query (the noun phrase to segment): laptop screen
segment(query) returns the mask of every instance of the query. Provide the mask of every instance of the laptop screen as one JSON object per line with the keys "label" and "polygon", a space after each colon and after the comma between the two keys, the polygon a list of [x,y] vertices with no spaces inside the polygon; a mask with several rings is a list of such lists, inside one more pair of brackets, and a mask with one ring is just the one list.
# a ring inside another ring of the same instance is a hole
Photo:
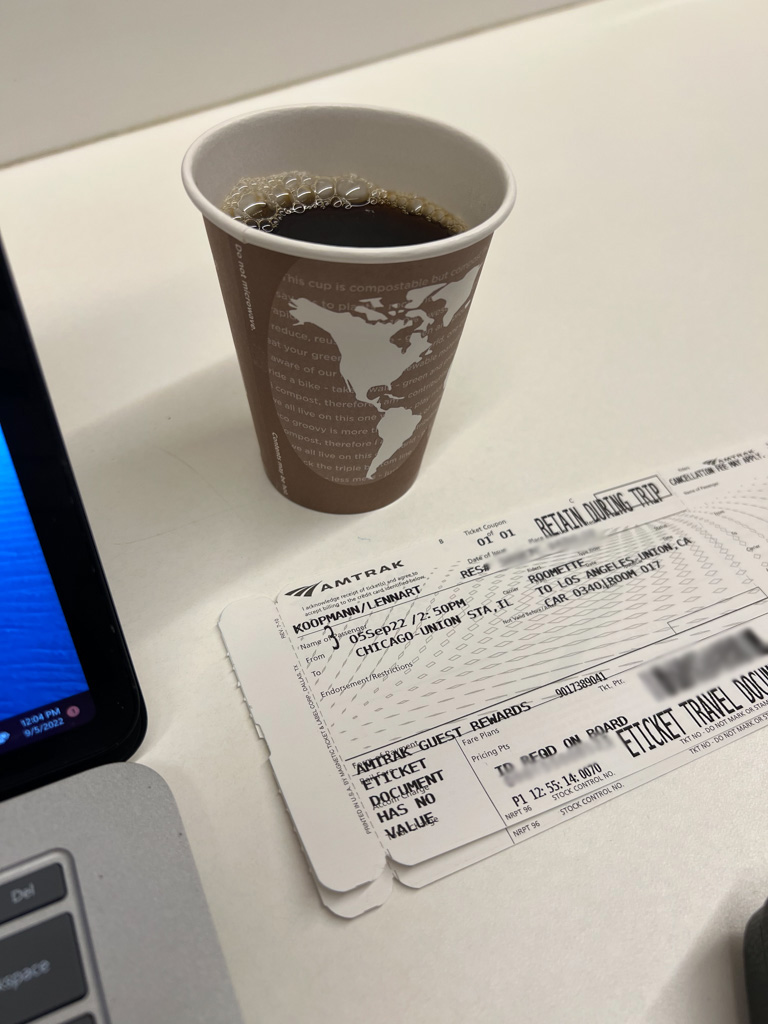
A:
{"label": "laptop screen", "polygon": [[137,748],[147,727],[144,704],[21,306],[0,244],[0,799],[108,761],[127,759]]}
{"label": "laptop screen", "polygon": [[93,702],[19,482],[7,443],[0,423],[0,753],[85,723],[93,717]]}

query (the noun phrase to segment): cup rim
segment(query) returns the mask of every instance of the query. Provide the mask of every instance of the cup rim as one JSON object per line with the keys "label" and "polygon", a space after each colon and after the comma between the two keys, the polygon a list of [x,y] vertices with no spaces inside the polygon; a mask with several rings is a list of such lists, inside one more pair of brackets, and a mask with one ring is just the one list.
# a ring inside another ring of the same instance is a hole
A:
{"label": "cup rim", "polygon": [[[208,221],[240,242],[298,258],[332,262],[366,264],[410,262],[439,257],[467,248],[491,235],[510,213],[516,198],[516,182],[506,162],[493,150],[472,134],[440,120],[390,108],[360,104],[293,104],[274,107],[267,107],[229,118],[209,128],[192,143],[183,158],[181,172],[183,185],[190,199]],[[326,245],[297,240],[259,231],[235,220],[205,197],[195,182],[194,167],[200,153],[212,139],[234,126],[276,113],[300,110],[353,110],[392,114],[411,120],[427,123],[464,137],[486,152],[495,164],[506,184],[504,196],[496,211],[478,225],[444,239],[413,245],[370,248]]]}

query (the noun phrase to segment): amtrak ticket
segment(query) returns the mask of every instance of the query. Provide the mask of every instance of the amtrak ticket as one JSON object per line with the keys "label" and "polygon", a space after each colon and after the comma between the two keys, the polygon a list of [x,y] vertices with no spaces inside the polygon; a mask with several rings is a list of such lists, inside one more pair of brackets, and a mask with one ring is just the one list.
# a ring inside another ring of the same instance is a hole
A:
{"label": "amtrak ticket", "polygon": [[360,830],[384,850],[397,875],[498,833],[501,846],[515,844],[762,726],[768,719],[768,446],[763,443],[561,501],[494,517],[449,536],[438,536],[369,564],[288,586],[277,600],[273,624],[293,669],[276,684],[301,690],[304,730],[319,733],[337,785],[353,808]]}

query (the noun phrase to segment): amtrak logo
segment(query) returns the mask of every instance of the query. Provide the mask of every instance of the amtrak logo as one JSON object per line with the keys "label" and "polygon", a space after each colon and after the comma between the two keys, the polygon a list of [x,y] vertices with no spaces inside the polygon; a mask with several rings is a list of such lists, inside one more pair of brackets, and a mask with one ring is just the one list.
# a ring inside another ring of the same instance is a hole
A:
{"label": "amtrak logo", "polygon": [[318,588],[322,592],[351,584],[366,578],[404,568],[402,561],[395,561],[390,564],[381,565],[380,567],[370,568],[331,582],[324,582],[320,581],[310,585],[300,587],[284,593],[286,596],[299,597],[311,597]]}
{"label": "amtrak logo", "polygon": [[306,597],[310,597],[318,586],[320,585],[320,581],[316,583],[308,586],[303,586],[290,591],[286,592],[286,596]]}

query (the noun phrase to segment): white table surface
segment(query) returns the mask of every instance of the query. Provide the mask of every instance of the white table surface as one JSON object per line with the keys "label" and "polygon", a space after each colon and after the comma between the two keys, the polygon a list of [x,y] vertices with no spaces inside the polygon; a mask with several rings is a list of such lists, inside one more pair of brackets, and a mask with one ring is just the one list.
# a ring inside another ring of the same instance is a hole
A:
{"label": "white table surface", "polygon": [[[331,564],[368,562],[436,528],[458,527],[523,503],[617,480],[701,452],[768,434],[768,278],[767,7],[762,0],[605,0],[550,14],[0,171],[0,223],[147,701],[151,724],[138,758],[165,776],[178,799],[246,1021],[386,1024],[399,1019],[425,1022],[573,1021],[720,1024],[746,1021],[739,948],[745,920],[768,895],[768,815],[765,797],[766,729],[514,849],[417,892],[397,886],[385,907],[348,923],[321,907],[225,657],[215,622],[228,601],[319,574]],[[519,180],[518,206],[493,242],[419,480],[400,503],[366,516],[332,517],[293,506],[271,489],[263,474],[201,219],[181,191],[178,166],[188,144],[210,124],[255,107],[322,100],[395,106],[450,121],[479,135],[505,156]]]}

